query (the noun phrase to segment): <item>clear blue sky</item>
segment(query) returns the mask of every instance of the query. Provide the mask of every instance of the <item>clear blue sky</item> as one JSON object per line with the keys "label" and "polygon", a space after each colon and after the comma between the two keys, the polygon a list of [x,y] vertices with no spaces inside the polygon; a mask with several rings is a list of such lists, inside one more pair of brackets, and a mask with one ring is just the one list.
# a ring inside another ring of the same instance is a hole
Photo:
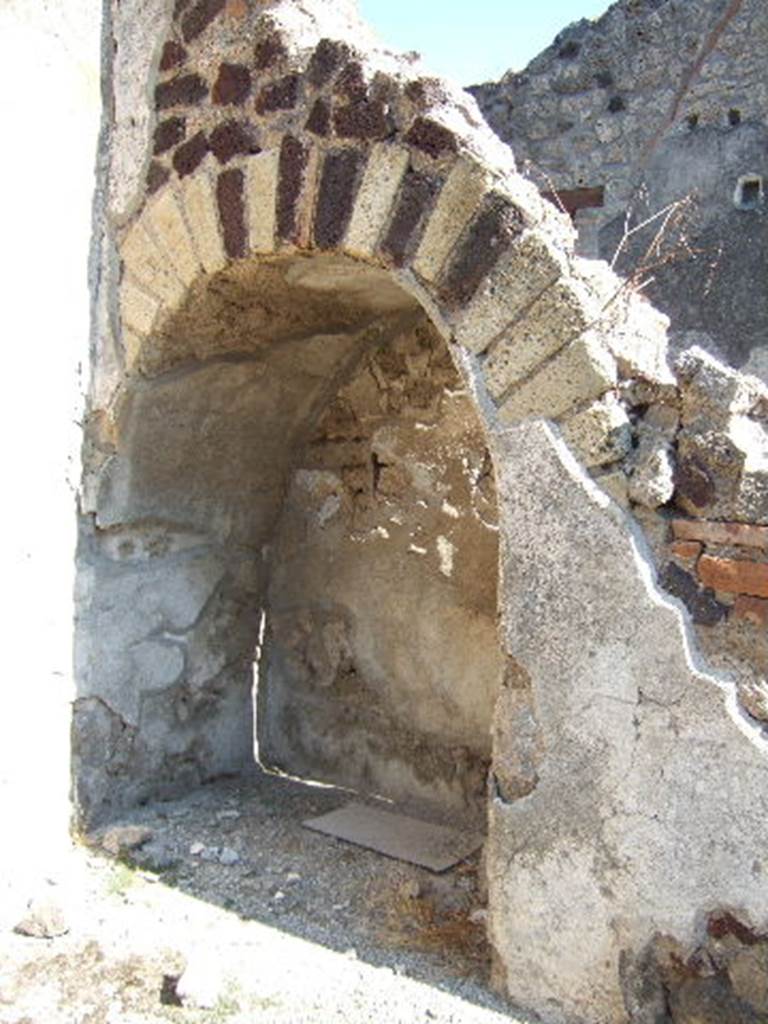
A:
{"label": "clear blue sky", "polygon": [[592,18],[604,13],[612,0],[359,0],[360,11],[384,42],[393,49],[402,51],[417,50],[423,55],[430,69],[465,86],[497,78],[510,67],[521,69],[534,56],[552,42],[555,35],[566,25],[583,17]]}

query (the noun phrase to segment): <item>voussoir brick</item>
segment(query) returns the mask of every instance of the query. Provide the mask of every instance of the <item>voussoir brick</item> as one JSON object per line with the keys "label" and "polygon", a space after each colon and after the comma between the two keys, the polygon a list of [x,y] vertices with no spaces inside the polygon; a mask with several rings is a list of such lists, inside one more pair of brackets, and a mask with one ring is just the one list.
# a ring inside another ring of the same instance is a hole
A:
{"label": "voussoir brick", "polygon": [[176,273],[185,284],[190,285],[203,269],[194,247],[191,235],[184,218],[181,205],[174,191],[166,189],[148,204],[142,218],[150,233],[167,256]]}
{"label": "voussoir brick", "polygon": [[535,374],[510,393],[500,408],[499,415],[502,422],[510,423],[538,417],[558,418],[582,403],[596,398],[616,386],[617,370],[615,361],[597,335],[588,332],[561,351]]}
{"label": "voussoir brick", "polygon": [[152,330],[162,308],[162,304],[159,299],[149,294],[129,278],[125,278],[121,284],[120,297],[121,316],[124,323],[137,334],[141,336],[147,336]]}
{"label": "voussoir brick", "polygon": [[523,233],[498,262],[467,306],[455,316],[453,326],[455,341],[477,354],[485,351],[502,332],[521,315],[523,311],[565,272],[565,261],[559,251],[548,244],[545,238],[533,230]]}
{"label": "voussoir brick", "polygon": [[279,151],[271,150],[250,158],[247,163],[245,188],[246,202],[246,217],[248,229],[250,251],[254,253],[269,253],[275,250],[277,185],[279,170]]}
{"label": "voussoir brick", "polygon": [[196,253],[206,273],[215,273],[223,268],[227,261],[219,221],[216,196],[212,178],[203,166],[194,176],[184,179],[179,186],[180,201],[182,206]]}
{"label": "voussoir brick", "polygon": [[376,250],[379,238],[388,220],[409,161],[409,150],[390,144],[377,144],[372,147],[357,196],[344,241],[344,249],[352,255],[370,257]]}
{"label": "voussoir brick", "polygon": [[487,387],[494,398],[498,399],[512,386],[529,376],[536,367],[586,330],[598,314],[590,295],[574,281],[561,281],[545,291],[526,311],[523,316],[506,331],[494,346],[487,359],[484,370]]}
{"label": "voussoir brick", "polygon": [[165,254],[148,233],[140,219],[129,230],[120,247],[120,254],[127,272],[142,288],[157,297],[170,306],[174,306],[181,301],[186,290],[186,286],[175,274]]}
{"label": "voussoir brick", "polygon": [[430,217],[412,265],[415,272],[428,282],[435,282],[451,251],[483,200],[490,187],[490,176],[482,167],[471,161],[460,159],[451,170]]}

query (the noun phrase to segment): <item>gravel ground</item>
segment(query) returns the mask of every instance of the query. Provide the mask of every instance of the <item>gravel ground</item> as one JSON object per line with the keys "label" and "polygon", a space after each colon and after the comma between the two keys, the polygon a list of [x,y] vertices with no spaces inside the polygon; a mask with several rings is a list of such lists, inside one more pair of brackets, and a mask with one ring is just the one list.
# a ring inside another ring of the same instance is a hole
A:
{"label": "gravel ground", "polygon": [[78,846],[35,893],[27,930],[66,933],[50,939],[17,934],[0,913],[0,1024],[219,1024],[327,1024],[460,1022],[468,1024],[522,1023],[488,988],[490,954],[484,938],[484,912],[476,857],[439,876],[302,828],[301,820],[345,804],[347,794],[264,775],[246,781],[226,781],[205,787],[186,799],[142,808]]}

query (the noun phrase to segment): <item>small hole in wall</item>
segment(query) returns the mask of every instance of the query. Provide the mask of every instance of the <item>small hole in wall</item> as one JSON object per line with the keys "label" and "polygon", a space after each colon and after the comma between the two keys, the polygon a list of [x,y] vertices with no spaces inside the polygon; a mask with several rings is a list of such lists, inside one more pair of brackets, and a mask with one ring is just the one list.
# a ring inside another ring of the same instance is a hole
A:
{"label": "small hole in wall", "polygon": [[697,128],[699,124],[699,115],[694,113],[688,116],[686,120],[689,129],[693,130]]}
{"label": "small hole in wall", "polygon": [[565,43],[558,51],[558,57],[561,59],[572,59],[579,55],[580,49],[580,45],[572,40]]}
{"label": "small hole in wall", "polygon": [[623,111],[626,109],[626,101],[620,96],[612,96],[608,104],[608,109],[611,113],[615,113]]}
{"label": "small hole in wall", "polygon": [[761,176],[755,175],[745,175],[738,180],[734,196],[734,203],[737,208],[744,210],[753,210],[757,208],[762,204],[763,198],[763,180]]}
{"label": "small hole in wall", "polygon": [[728,120],[730,125],[735,126],[739,125],[742,119],[740,110],[735,108],[731,108],[728,113]]}

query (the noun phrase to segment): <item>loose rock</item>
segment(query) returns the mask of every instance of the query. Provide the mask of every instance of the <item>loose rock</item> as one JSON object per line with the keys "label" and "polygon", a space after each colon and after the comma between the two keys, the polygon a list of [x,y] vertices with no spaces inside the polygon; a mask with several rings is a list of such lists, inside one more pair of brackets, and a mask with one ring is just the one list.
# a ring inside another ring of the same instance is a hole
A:
{"label": "loose rock", "polygon": [[62,910],[55,902],[48,900],[31,900],[28,907],[28,914],[14,927],[14,931],[18,934],[36,938],[54,938],[68,933],[70,929]]}

